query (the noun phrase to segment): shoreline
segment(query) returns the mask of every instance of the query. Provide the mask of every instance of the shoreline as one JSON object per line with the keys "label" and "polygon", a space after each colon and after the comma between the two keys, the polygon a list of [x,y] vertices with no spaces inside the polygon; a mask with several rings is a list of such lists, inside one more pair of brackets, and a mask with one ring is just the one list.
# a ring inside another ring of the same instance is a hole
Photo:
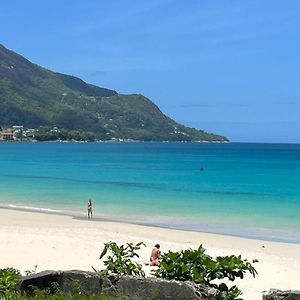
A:
{"label": "shoreline", "polygon": [[[136,221],[129,219],[123,219],[111,216],[94,216],[92,222],[109,222],[129,224],[150,227],[166,229],[182,231],[208,234],[212,234],[231,237],[241,238],[258,241],[264,242],[275,242],[289,244],[293,244],[300,245],[300,241],[296,240],[292,240],[287,238],[268,238],[247,234],[237,234],[225,232],[221,232],[210,230],[200,230],[185,228],[178,226],[173,225],[173,226],[164,225],[163,223],[158,224],[146,222]],[[72,217],[75,220],[86,220],[86,213],[81,212],[77,211],[71,211],[60,209],[45,208],[25,206],[19,205],[21,206],[11,204],[7,205],[0,204],[0,209],[18,211],[22,212],[37,213]]]}
{"label": "shoreline", "polygon": [[[91,271],[93,266],[97,269],[101,269],[103,265],[99,260],[99,256],[103,248],[104,243],[111,240],[121,244],[129,242],[136,243],[142,241],[147,245],[139,251],[140,257],[137,262],[143,263],[149,259],[149,255],[154,244],[159,243],[163,252],[170,250],[175,251],[190,248],[197,248],[201,243],[210,256],[241,255],[243,259],[247,259],[252,263],[254,259],[259,261],[252,265],[258,270],[258,276],[254,279],[248,273],[243,280],[233,281],[244,291],[244,298],[249,300],[262,299],[261,293],[271,288],[286,289],[299,289],[300,267],[300,245],[248,239],[209,233],[186,231],[108,221],[90,221],[86,219],[75,219],[69,216],[45,213],[14,210],[0,208],[0,264],[0,268],[9,267],[15,267],[23,273],[27,270],[34,270],[37,264],[37,272],[45,270],[69,270],[74,269]],[[143,265],[146,274],[150,275],[151,267]]]}

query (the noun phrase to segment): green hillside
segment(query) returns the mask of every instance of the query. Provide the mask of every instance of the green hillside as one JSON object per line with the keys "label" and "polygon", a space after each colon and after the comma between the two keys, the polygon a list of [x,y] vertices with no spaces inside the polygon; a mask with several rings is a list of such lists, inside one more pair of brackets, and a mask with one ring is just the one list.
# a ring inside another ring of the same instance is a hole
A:
{"label": "green hillside", "polygon": [[204,140],[211,141],[228,141],[225,137],[208,133],[181,125],[163,114],[157,106],[141,94],[125,95],[119,94],[115,91],[88,84],[76,77],[53,72],[32,63],[23,57],[11,51],[0,44],[0,126],[23,125],[27,127],[54,126],[71,130],[81,130],[94,132],[99,139],[128,139],[150,141],[200,141]]}

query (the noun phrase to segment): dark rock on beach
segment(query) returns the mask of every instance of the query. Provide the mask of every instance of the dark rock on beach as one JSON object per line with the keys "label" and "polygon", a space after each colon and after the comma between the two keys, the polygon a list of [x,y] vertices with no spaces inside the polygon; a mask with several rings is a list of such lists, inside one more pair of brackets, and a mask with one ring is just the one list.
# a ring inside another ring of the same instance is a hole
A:
{"label": "dark rock on beach", "polygon": [[283,291],[275,289],[271,289],[267,294],[263,295],[263,300],[300,300],[300,291]]}
{"label": "dark rock on beach", "polygon": [[104,292],[109,295],[117,295],[121,294],[131,299],[150,299],[161,300],[174,299],[183,300],[187,299],[192,300],[206,299],[211,300],[217,299],[217,294],[215,290],[202,285],[197,285],[191,282],[187,283],[162,280],[154,278],[142,278],[131,276],[110,275],[106,277],[101,277],[97,274],[92,272],[76,271],[46,271],[23,277],[21,285],[21,290],[29,294],[33,293],[35,288],[42,289],[50,289],[54,292],[57,287],[65,293],[71,293],[76,287],[80,287],[81,291],[87,295],[91,295]]}
{"label": "dark rock on beach", "polygon": [[[120,295],[135,300],[141,299],[170,300],[216,300],[218,295],[216,290],[203,285],[196,284],[189,282],[168,281],[155,278],[143,278],[131,276],[123,276],[112,274],[105,277],[100,277],[97,273],[91,272],[72,270],[74,271],[47,271],[23,277],[20,288],[25,293],[32,294],[35,289],[48,289],[53,292],[59,289],[65,293],[69,294],[80,289],[83,294],[90,295],[104,293],[111,296]],[[262,300],[300,300],[300,291],[284,291],[272,289],[263,295]]]}

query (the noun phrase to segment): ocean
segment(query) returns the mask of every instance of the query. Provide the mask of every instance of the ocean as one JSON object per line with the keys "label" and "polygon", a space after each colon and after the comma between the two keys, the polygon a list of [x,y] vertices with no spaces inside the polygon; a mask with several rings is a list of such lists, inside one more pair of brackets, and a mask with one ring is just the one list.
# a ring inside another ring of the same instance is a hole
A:
{"label": "ocean", "polygon": [[179,229],[210,232],[258,239],[300,243],[300,144],[268,144],[234,143],[223,144],[209,143],[0,143],[0,206],[65,214],[77,217],[86,217],[88,199],[92,199],[95,219],[121,221]]}

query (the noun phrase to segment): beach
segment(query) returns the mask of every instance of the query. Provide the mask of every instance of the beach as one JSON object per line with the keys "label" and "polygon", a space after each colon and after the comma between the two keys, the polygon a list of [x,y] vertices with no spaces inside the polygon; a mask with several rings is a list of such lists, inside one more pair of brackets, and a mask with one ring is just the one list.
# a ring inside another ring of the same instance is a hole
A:
{"label": "beach", "polygon": [[[4,158],[0,171],[0,207],[12,207],[41,209],[61,212],[80,217],[85,212],[88,199],[92,199],[95,214],[105,219],[185,230],[208,232],[282,242],[300,243],[300,146],[285,144],[243,144],[236,143],[224,144],[192,143],[22,143],[7,143],[0,146],[0,156]],[[204,167],[204,171],[200,171],[200,167]]]}
{"label": "beach", "polygon": [[[240,254],[251,262],[255,259],[259,261],[253,264],[257,270],[258,274],[256,278],[252,278],[248,273],[243,280],[234,281],[243,291],[243,298],[251,300],[262,299],[262,292],[272,288],[285,289],[300,289],[300,244],[292,244],[249,239],[201,232],[185,231],[108,221],[90,221],[83,219],[77,219],[70,216],[6,209],[0,209],[0,268],[13,267],[19,269],[24,275],[26,271],[61,270],[83,270],[92,271],[92,266],[98,270],[103,266],[99,260],[99,256],[105,242],[112,241],[122,244],[129,242],[136,243],[142,241],[147,245],[141,248],[139,262],[143,263],[148,260],[154,244],[160,243],[162,252],[198,247],[201,243],[207,249],[207,253],[214,257],[220,255]],[[152,267],[144,266],[145,273],[149,275]]]}

